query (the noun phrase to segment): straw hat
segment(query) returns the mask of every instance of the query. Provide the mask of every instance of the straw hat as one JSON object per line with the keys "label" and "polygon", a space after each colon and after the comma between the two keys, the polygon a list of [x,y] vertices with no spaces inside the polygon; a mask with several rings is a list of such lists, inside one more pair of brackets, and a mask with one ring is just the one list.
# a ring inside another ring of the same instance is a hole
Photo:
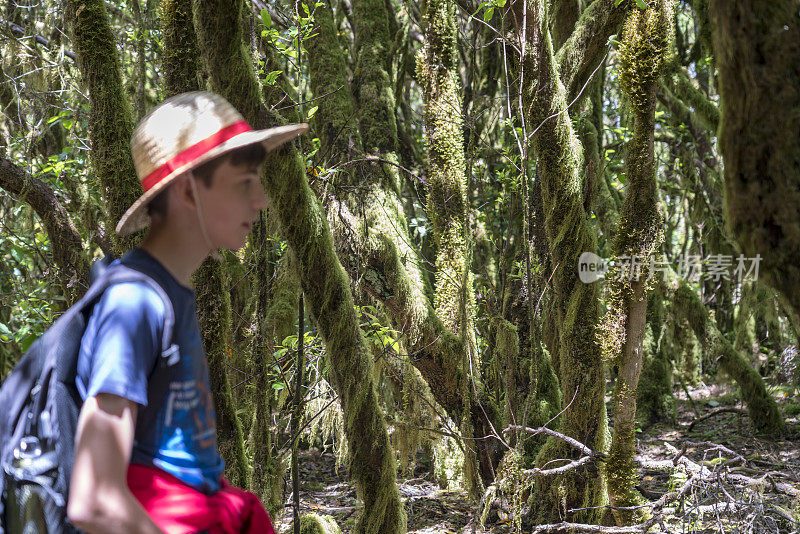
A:
{"label": "straw hat", "polygon": [[116,232],[120,235],[127,235],[146,227],[150,223],[146,205],[177,176],[229,151],[259,142],[269,151],[294,138],[308,129],[308,124],[295,124],[254,131],[235,108],[221,96],[207,92],[191,92],[177,95],[166,100],[144,117],[134,131],[131,141],[131,149],[136,170],[145,192],[124,214],[117,225]]}

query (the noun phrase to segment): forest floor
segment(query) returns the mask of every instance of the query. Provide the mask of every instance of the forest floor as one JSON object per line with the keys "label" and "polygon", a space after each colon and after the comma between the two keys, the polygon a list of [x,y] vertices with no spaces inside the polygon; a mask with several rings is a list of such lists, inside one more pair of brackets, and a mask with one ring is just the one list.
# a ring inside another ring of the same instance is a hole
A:
{"label": "forest floor", "polygon": [[[676,393],[676,420],[672,423],[661,423],[648,427],[638,434],[637,460],[641,467],[640,492],[652,502],[666,493],[682,486],[693,470],[701,470],[701,482],[694,484],[681,500],[667,505],[663,510],[663,521],[648,532],[691,533],[800,533],[800,398],[777,392],[776,396],[786,416],[787,434],[781,439],[769,439],[755,434],[744,409],[731,392],[720,386],[688,387],[692,401],[688,400],[685,392]],[[479,532],[497,534],[515,532],[506,500],[496,499],[484,529],[477,527],[476,505],[469,502],[464,492],[441,490],[430,474],[417,471],[414,478],[399,478],[400,492],[405,503],[409,534],[464,533]],[[348,480],[345,468],[336,469],[332,452],[312,449],[301,453],[301,513],[313,512],[334,517],[344,533],[350,533],[359,512],[354,484]],[[285,533],[291,522],[291,505],[276,518],[276,529]],[[682,472],[671,467],[676,457],[684,467]]]}

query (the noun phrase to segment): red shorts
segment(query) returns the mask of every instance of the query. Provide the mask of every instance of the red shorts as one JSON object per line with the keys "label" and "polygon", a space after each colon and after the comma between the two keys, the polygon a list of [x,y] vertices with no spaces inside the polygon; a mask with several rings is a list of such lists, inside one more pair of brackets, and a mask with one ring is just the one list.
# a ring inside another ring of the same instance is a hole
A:
{"label": "red shorts", "polygon": [[193,534],[206,531],[210,534],[275,534],[269,517],[258,497],[254,494],[232,486],[223,477],[221,490],[211,495],[207,495],[187,485],[174,476],[156,468],[130,464],[127,473],[128,487],[156,524],[167,534]]}

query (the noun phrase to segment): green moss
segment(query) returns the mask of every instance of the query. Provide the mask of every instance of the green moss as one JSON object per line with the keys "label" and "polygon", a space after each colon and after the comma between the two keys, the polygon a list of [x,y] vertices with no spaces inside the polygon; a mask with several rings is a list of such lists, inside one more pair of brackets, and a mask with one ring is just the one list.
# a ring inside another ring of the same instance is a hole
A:
{"label": "green moss", "polygon": [[[389,69],[391,59],[392,37],[389,28],[389,13],[383,0],[353,0],[356,67],[352,88],[358,107],[359,125],[365,149],[368,153],[386,154],[395,152],[397,148],[397,127],[394,113],[395,105]],[[400,193],[396,170],[386,177],[394,177],[395,181],[387,184],[395,193]]]}
{"label": "green moss", "polygon": [[[358,122],[353,120],[354,108],[349,84],[346,77],[347,70],[345,60],[346,54],[342,51],[330,4],[326,2],[319,5],[313,0],[306,0],[306,4],[314,14],[314,21],[317,29],[314,36],[304,41],[308,53],[311,87],[314,96],[322,99],[318,101],[318,110],[312,120],[314,130],[319,136],[321,143],[321,152],[333,160],[347,161],[355,153],[361,151],[362,143],[357,126]],[[354,185],[353,167],[344,169],[346,185]]]}
{"label": "green moss", "polygon": [[121,238],[111,231],[125,212],[143,192],[135,171],[129,145],[133,127],[132,113],[123,89],[115,35],[111,31],[104,2],[97,0],[70,0],[65,3],[67,16],[72,24],[73,40],[83,81],[88,88],[90,103],[89,131],[92,148],[89,155],[92,166],[102,188],[106,218],[107,233],[112,235],[115,245],[116,253],[120,255],[138,241],[137,236]]}
{"label": "green moss", "polygon": [[184,92],[201,90],[200,65],[191,7],[191,0],[164,0],[161,4],[161,8],[163,39],[163,54],[162,59],[165,93],[165,97]]}
{"label": "green moss", "polygon": [[231,326],[231,310],[229,298],[219,298],[228,293],[228,284],[227,273],[219,262],[208,257],[194,275],[194,281],[200,330],[209,364],[209,375],[215,406],[218,439],[220,454],[226,461],[226,476],[233,484],[249,488],[250,478],[249,469],[244,449],[244,439],[241,422],[236,412],[227,375],[225,362],[229,357],[229,349]]}
{"label": "green moss", "polygon": [[[560,338],[556,344],[558,351],[552,357],[557,363],[563,399],[570,399],[560,421],[561,432],[577,437],[594,449],[603,451],[607,449],[607,428],[604,402],[604,373],[595,331],[598,318],[597,284],[583,284],[576,275],[574,268],[582,251],[596,251],[595,235],[587,220],[580,176],[582,151],[566,111],[566,93],[556,66],[548,32],[543,28],[544,20],[540,19],[532,21],[545,39],[534,39],[529,31],[528,53],[522,59],[522,69],[536,76],[526,76],[523,91],[523,111],[527,124],[539,127],[532,141],[538,165],[547,238],[553,264],[559,266],[552,277],[553,305],[551,309]],[[538,521],[562,520],[563,506],[574,508],[606,504],[607,498],[604,475],[599,471],[598,476],[586,477],[571,472],[554,480],[537,481],[532,499],[534,506],[531,513]],[[562,441],[550,439],[536,458],[539,466],[554,458],[571,458],[574,454]],[[542,17],[547,12],[542,2],[535,2],[527,17]],[[592,512],[576,514],[582,520]],[[522,13],[516,13],[516,20],[523,20]]]}
{"label": "green moss", "polygon": [[741,389],[742,399],[746,405],[752,422],[756,429],[767,434],[779,435],[784,432],[785,426],[779,408],[767,390],[761,377],[743,356],[732,345],[719,330],[697,294],[684,281],[680,280],[675,290],[673,300],[675,307],[688,321],[691,327],[708,352],[716,354],[721,368],[734,380]]}
{"label": "green moss", "polygon": [[[312,513],[300,516],[300,534],[341,534],[341,530],[333,517]],[[288,531],[292,533],[293,524]]]}
{"label": "green moss", "polygon": [[[632,3],[630,0],[601,0],[590,3],[582,12],[571,33],[562,46],[558,47],[558,52],[555,58],[562,82],[567,92],[567,98],[571,102],[577,98],[576,104],[580,104],[580,96],[587,96],[581,90],[604,58],[609,37],[617,33]],[[565,30],[555,31],[556,44],[560,39],[557,34]]]}
{"label": "green moss", "polygon": [[669,90],[687,106],[691,108],[702,127],[716,133],[720,120],[720,112],[716,104],[711,101],[708,96],[695,86],[684,69],[677,62],[672,62],[669,66],[669,71],[665,77]]}

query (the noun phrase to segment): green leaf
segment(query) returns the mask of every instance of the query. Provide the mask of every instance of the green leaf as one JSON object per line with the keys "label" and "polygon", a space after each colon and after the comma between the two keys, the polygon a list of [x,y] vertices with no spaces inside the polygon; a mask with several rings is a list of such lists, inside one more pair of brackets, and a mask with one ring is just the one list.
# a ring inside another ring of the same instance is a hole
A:
{"label": "green leaf", "polygon": [[282,382],[276,382],[272,384],[272,389],[275,390],[280,390],[285,388],[285,384]]}
{"label": "green leaf", "polygon": [[271,29],[272,25],[272,22],[271,17],[267,9],[262,9],[260,14],[261,16],[261,20],[263,25],[267,29]]}
{"label": "green leaf", "polygon": [[277,71],[272,71],[267,74],[264,80],[264,83],[268,85],[274,85],[277,79],[277,77],[283,72],[280,70],[275,70]]}
{"label": "green leaf", "polygon": [[23,353],[27,351],[33,343],[39,336],[35,334],[29,334],[22,338],[19,343],[20,344],[20,348]]}
{"label": "green leaf", "polygon": [[495,8],[491,7],[484,12],[483,19],[485,22],[489,22],[493,16],[494,9]]}
{"label": "green leaf", "polygon": [[0,323],[0,341],[5,342],[9,342],[11,339],[13,335],[8,326],[2,323]]}
{"label": "green leaf", "polygon": [[640,9],[645,10],[646,10],[648,6],[644,0],[636,0],[637,5]]}
{"label": "green leaf", "polygon": [[314,116],[318,109],[318,106],[315,106],[310,109],[309,110],[307,114],[307,119],[311,119]]}

